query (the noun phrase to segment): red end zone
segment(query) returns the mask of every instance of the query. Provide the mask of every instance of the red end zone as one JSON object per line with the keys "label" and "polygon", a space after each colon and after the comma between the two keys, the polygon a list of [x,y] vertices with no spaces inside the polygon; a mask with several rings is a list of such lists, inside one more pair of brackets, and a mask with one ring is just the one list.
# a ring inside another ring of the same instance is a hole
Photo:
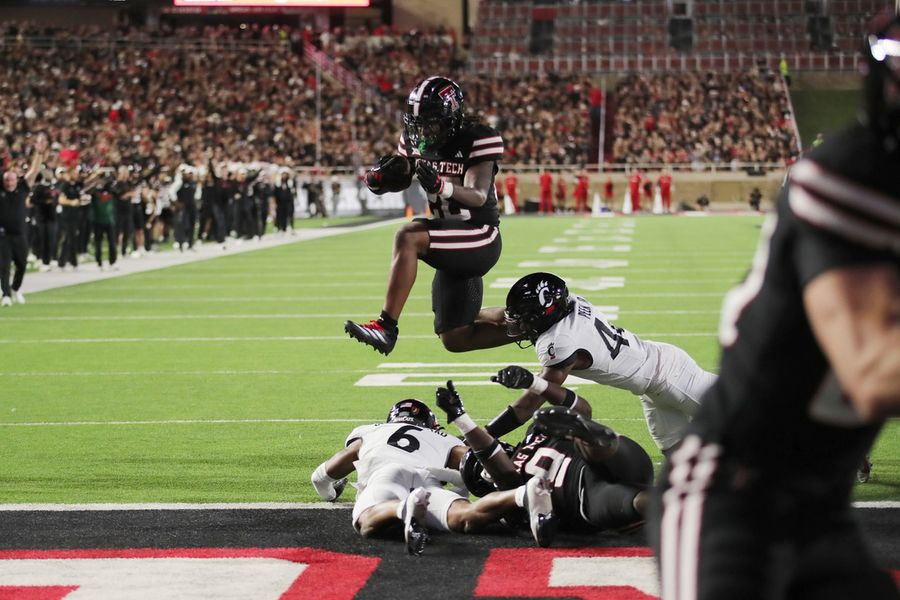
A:
{"label": "red end zone", "polygon": [[[491,552],[476,588],[475,596],[482,597],[574,597],[586,600],[652,600],[657,598],[656,571],[651,549],[644,547],[625,548],[537,549],[496,549]],[[592,573],[577,573],[583,567],[592,568]],[[566,573],[565,561],[571,561],[568,569],[576,572]],[[575,581],[582,585],[564,585]]]}

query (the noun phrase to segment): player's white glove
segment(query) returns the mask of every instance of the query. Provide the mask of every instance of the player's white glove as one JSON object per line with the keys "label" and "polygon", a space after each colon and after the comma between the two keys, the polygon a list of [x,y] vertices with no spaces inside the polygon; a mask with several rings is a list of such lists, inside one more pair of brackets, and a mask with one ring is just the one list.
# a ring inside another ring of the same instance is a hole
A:
{"label": "player's white glove", "polygon": [[326,474],[325,463],[321,463],[312,474],[311,481],[318,494],[323,500],[330,501],[335,501],[341,494],[347,483],[347,478],[335,479]]}

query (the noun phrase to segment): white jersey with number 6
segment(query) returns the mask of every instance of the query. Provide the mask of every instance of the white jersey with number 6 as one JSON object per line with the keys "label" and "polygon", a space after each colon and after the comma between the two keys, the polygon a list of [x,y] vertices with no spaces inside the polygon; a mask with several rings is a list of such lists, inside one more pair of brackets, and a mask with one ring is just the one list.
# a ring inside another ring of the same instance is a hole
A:
{"label": "white jersey with number 6", "polygon": [[535,345],[540,363],[547,368],[559,365],[580,351],[590,357],[591,363],[587,369],[573,370],[573,374],[579,377],[628,391],[640,397],[650,433],[657,445],[665,451],[680,440],[691,417],[697,409],[700,397],[715,381],[715,375],[704,370],[683,350],[670,344],[645,340],[630,332],[613,325],[604,314],[582,297],[574,296],[575,307],[568,315],[541,335]]}
{"label": "white jersey with number 6", "polygon": [[355,465],[358,477],[358,485],[364,486],[372,472],[385,465],[401,465],[416,469],[441,469],[445,467],[450,452],[455,446],[464,445],[460,440],[441,431],[437,431],[406,423],[382,423],[357,427],[350,433],[344,445],[348,445],[356,439],[362,439],[362,444]]}

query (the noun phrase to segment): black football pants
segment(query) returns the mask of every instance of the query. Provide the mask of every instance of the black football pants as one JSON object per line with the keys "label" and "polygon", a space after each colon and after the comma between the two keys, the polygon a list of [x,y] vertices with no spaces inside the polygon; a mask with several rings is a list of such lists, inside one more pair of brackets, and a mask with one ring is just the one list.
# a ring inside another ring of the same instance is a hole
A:
{"label": "black football pants", "polygon": [[[18,234],[11,235],[7,234],[0,234],[0,288],[3,296],[11,296],[11,290],[20,290],[23,281],[27,265],[28,248],[24,235]],[[11,288],[10,286],[10,275],[12,263],[16,266]]]}

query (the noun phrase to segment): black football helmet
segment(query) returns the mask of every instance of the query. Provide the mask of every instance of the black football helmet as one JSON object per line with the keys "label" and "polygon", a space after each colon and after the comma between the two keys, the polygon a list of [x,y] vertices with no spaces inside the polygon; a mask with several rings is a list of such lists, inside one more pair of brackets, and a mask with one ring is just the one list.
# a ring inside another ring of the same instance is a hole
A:
{"label": "black football helmet", "polygon": [[575,302],[570,298],[568,289],[564,280],[554,274],[542,272],[536,272],[520,278],[511,288],[507,296],[504,314],[508,336],[520,339],[527,339],[534,343],[540,335],[571,312]]}
{"label": "black football helmet", "polygon": [[872,32],[867,36],[863,54],[866,59],[864,89],[864,113],[866,124],[884,138],[893,138],[895,145],[900,144],[900,15],[888,13],[884,13],[874,20],[870,28]]}
{"label": "black football helmet", "polygon": [[405,131],[410,142],[424,158],[438,158],[438,153],[459,130],[463,121],[464,111],[463,92],[455,82],[445,77],[433,76],[418,83],[409,94],[404,120]]}
{"label": "black football helmet", "polygon": [[394,404],[391,408],[386,420],[386,422],[397,423],[406,423],[415,425],[430,429],[439,430],[441,427],[434,413],[421,401],[414,399],[405,399]]}
{"label": "black football helmet", "polygon": [[[497,489],[494,484],[488,473],[484,470],[483,466],[476,456],[473,450],[469,449],[465,454],[460,462],[459,469],[462,480],[469,492],[476,497],[482,497]],[[498,441],[506,454],[511,456],[515,452],[515,447],[503,441]]]}

